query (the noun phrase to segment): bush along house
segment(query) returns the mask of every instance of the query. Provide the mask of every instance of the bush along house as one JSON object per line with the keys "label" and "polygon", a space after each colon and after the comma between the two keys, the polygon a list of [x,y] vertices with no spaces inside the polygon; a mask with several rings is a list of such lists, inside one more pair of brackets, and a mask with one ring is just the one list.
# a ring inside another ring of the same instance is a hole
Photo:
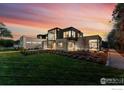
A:
{"label": "bush along house", "polygon": [[23,35],[20,39],[20,46],[25,49],[37,49],[35,48],[46,50],[54,50],[71,51],[75,51],[88,50],[92,50],[97,51],[101,50],[102,39],[101,38],[99,35],[85,36],[83,36],[83,33],[79,30],[73,27],[70,27],[62,29],[57,27],[49,30],[48,29],[48,33],[43,35],[41,34],[37,35],[37,38],[31,38],[24,36]]}

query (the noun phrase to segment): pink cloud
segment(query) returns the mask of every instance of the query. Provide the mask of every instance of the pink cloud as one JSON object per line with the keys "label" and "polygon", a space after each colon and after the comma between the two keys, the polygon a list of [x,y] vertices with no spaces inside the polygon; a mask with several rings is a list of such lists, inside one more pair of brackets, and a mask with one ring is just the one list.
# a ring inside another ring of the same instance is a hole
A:
{"label": "pink cloud", "polygon": [[[115,6],[115,4],[0,4],[0,11],[2,12],[0,15],[0,20],[3,22],[7,23],[8,25],[12,24],[16,26],[15,27],[17,31],[13,31],[20,34],[20,36],[25,32],[29,33],[28,29],[22,26],[26,26],[31,29],[30,33],[34,33],[35,36],[38,33],[40,33],[34,30],[37,29],[38,29],[38,31],[41,29],[41,33],[43,32],[43,28],[46,31],[51,28],[57,26],[62,28],[70,26],[73,26],[77,28],[78,29],[85,29],[85,33],[88,34],[88,33],[93,34],[98,32],[99,33],[105,33],[109,32],[111,27],[108,22],[111,20],[112,16],[112,12]],[[22,30],[18,32],[17,26]],[[11,28],[12,32],[14,28],[14,26],[13,25]],[[36,28],[32,30],[31,30],[32,28]],[[102,36],[105,36],[101,34],[99,34]],[[20,28],[21,26],[22,28],[22,29]]]}

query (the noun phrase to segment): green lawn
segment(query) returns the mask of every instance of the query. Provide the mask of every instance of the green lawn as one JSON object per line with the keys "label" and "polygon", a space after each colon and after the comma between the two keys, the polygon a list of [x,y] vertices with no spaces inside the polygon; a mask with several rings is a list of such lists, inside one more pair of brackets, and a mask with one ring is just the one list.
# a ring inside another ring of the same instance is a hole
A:
{"label": "green lawn", "polygon": [[58,84],[80,84],[84,85],[85,84],[100,84],[99,82],[100,78],[105,77],[124,77],[124,70],[119,70],[103,66],[95,63],[89,62],[82,60],[83,61],[76,60],[66,57],[50,54],[37,54],[33,55],[25,56],[19,53],[9,53],[7,54],[0,54],[0,84],[15,84],[13,85],[20,84]]}

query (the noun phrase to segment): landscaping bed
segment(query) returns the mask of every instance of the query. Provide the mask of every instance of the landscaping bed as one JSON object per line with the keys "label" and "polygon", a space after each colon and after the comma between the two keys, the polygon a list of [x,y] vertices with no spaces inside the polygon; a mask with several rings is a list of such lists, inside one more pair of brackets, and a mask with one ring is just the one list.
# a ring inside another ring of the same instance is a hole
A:
{"label": "landscaping bed", "polygon": [[91,51],[93,52],[89,51],[78,51],[68,52],[56,50],[25,50],[21,51],[22,54],[27,55],[35,54],[46,53],[58,55],[69,57],[74,59],[85,60],[95,62],[100,64],[104,64],[105,65],[106,64],[107,56],[107,52],[100,51],[96,52],[98,51]]}
{"label": "landscaping bed", "polygon": [[124,51],[116,50],[116,51],[124,57]]}

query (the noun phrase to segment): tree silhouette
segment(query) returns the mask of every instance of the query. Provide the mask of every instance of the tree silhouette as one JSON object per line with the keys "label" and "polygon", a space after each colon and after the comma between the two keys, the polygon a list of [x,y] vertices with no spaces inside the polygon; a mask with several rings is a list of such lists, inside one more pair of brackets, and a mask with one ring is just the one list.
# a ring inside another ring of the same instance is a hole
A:
{"label": "tree silhouette", "polygon": [[13,37],[10,30],[8,30],[5,24],[1,23],[0,24],[0,38],[2,39],[4,37],[12,38]]}
{"label": "tree silhouette", "polygon": [[112,20],[114,23],[113,29],[112,30],[108,35],[108,40],[110,48],[116,48],[114,49],[124,50],[124,4],[122,3],[118,3],[120,4],[117,4],[113,12],[112,16],[113,16]]}

